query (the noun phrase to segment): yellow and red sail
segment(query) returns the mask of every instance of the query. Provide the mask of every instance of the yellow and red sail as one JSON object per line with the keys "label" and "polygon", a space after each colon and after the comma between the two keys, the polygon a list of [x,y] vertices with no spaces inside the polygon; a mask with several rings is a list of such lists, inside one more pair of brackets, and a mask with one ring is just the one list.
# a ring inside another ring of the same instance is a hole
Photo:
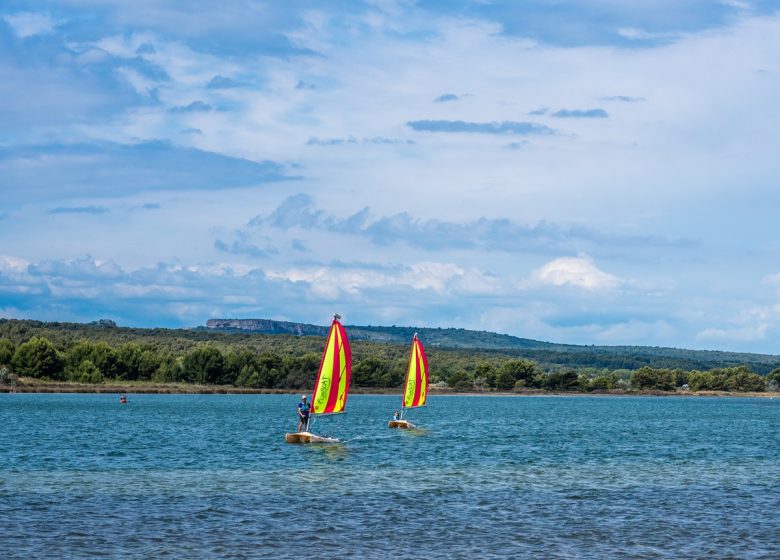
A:
{"label": "yellow and red sail", "polygon": [[351,374],[351,352],[345,329],[338,320],[339,316],[335,316],[332,323],[315,383],[314,391],[311,401],[313,414],[327,414],[343,412],[346,404]]}
{"label": "yellow and red sail", "polygon": [[413,339],[408,367],[402,404],[403,408],[411,408],[424,406],[426,400],[429,381],[429,369],[427,359],[422,344],[415,334]]}

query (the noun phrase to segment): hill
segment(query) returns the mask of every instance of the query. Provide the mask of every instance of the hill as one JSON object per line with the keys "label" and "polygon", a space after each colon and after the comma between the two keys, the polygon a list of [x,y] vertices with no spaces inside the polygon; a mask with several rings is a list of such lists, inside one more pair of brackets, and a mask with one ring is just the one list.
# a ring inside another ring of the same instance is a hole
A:
{"label": "hill", "polygon": [[[457,328],[442,328],[345,325],[352,340],[406,345],[416,331],[427,347],[457,350],[487,351],[532,359],[544,365],[579,368],[588,367],[616,369],[635,369],[647,365],[654,367],[679,368],[688,370],[749,365],[753,371],[765,374],[780,366],[780,356],[777,355],[645,346],[591,346],[562,344],[517,337],[511,335]],[[325,337],[328,327],[324,326],[267,319],[210,319],[200,330],[225,333],[289,334],[297,336],[312,336]]]}

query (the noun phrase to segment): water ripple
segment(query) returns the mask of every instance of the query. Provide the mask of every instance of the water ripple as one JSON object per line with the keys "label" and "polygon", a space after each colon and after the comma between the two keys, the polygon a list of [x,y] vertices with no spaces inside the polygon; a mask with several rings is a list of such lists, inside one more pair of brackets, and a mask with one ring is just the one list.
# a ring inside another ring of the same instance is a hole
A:
{"label": "water ripple", "polygon": [[396,398],[354,396],[347,415],[318,420],[316,430],[346,438],[346,444],[330,446],[291,446],[283,443],[283,432],[295,429],[295,397],[280,395],[136,395],[125,408],[107,395],[0,395],[0,558],[291,558],[300,556],[358,558],[504,558],[508,557],[579,558],[779,558],[780,490],[780,408],[760,399],[518,398],[431,397],[429,407],[413,413],[420,431],[387,430],[386,417],[397,405]]}

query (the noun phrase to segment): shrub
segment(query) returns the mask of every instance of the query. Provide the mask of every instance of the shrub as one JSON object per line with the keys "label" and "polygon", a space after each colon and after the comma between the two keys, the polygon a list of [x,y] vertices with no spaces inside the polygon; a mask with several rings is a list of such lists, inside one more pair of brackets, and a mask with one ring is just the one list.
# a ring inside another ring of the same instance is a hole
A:
{"label": "shrub", "polygon": [[18,347],[12,359],[12,365],[16,373],[20,375],[38,378],[61,379],[63,374],[63,361],[59,353],[46,338],[33,337]]}

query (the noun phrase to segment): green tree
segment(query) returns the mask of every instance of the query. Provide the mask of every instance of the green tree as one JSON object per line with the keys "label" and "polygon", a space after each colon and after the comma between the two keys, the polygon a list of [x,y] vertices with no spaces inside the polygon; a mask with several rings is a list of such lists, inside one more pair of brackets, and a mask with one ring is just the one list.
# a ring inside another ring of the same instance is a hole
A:
{"label": "green tree", "polygon": [[771,389],[776,391],[780,386],[780,368],[775,368],[772,372],[768,374],[766,380],[767,386]]}
{"label": "green tree", "polygon": [[766,383],[764,378],[750,371],[751,370],[745,365],[727,369],[726,372],[727,373],[724,384],[726,390],[730,391],[749,392],[747,391],[760,392],[764,391],[766,387]]}
{"label": "green tree", "polygon": [[241,369],[235,381],[235,385],[241,387],[260,387],[261,385],[258,373],[254,365],[250,364],[246,364]]}
{"label": "green tree", "polygon": [[184,381],[182,359],[169,354],[161,357],[160,365],[152,376],[153,381],[161,383]]}
{"label": "green tree", "polygon": [[619,380],[618,376],[613,372],[610,373],[598,375],[592,379],[590,379],[586,388],[589,391],[607,391],[615,389]]}
{"label": "green tree", "polygon": [[519,359],[505,361],[501,366],[498,374],[497,385],[500,378],[501,390],[508,385],[509,375],[514,379],[509,389],[513,388],[517,381],[523,381],[526,387],[536,387],[536,377],[539,372],[537,364],[531,360]]}
{"label": "green tree", "polygon": [[90,341],[81,340],[69,346],[65,352],[64,356],[65,364],[65,372],[67,378],[76,380],[80,375],[80,364],[86,360],[92,361],[94,353],[94,346]]}
{"label": "green tree", "polygon": [[315,379],[320,363],[320,355],[317,353],[308,353],[301,356],[288,356],[283,359],[283,367],[284,375],[279,382],[279,387],[293,389],[312,388],[314,384]]}
{"label": "green tree", "polygon": [[111,379],[115,379],[119,377],[124,373],[120,361],[118,352],[107,343],[103,341],[93,344],[90,359],[101,372],[104,377]]}
{"label": "green tree", "polygon": [[674,390],[676,378],[669,369],[657,369],[645,366],[635,371],[631,381],[632,385],[635,389],[647,389],[669,391]]}
{"label": "green tree", "polygon": [[512,390],[516,384],[516,380],[514,376],[511,371],[502,367],[498,372],[495,378],[495,385],[497,389],[503,391]]}
{"label": "green tree", "polygon": [[713,374],[709,371],[704,372],[702,371],[695,370],[688,372],[688,383],[690,391],[700,391],[713,390],[715,385],[715,380]]}
{"label": "green tree", "polygon": [[495,367],[490,362],[481,362],[476,365],[475,370],[475,378],[489,387],[495,388],[496,384],[497,372]]}
{"label": "green tree", "polygon": [[143,380],[151,380],[159,368],[162,362],[161,358],[155,351],[146,349],[142,352],[139,358],[138,367],[138,379]]}
{"label": "green tree", "polygon": [[34,337],[18,347],[11,362],[15,372],[19,375],[40,378],[61,379],[63,375],[63,359],[48,339],[41,337]]}
{"label": "green tree", "polygon": [[467,390],[473,390],[473,382],[465,371],[461,370],[461,371],[456,372],[450,376],[447,383],[453,389],[462,391]]}
{"label": "green tree", "polygon": [[243,369],[248,367],[256,373],[258,369],[255,355],[252,351],[245,349],[228,353],[225,360],[224,374],[220,380],[220,384],[232,384],[236,382]]}
{"label": "green tree", "polygon": [[78,379],[81,383],[91,383],[96,384],[104,382],[104,377],[99,369],[88,359],[82,362],[79,367],[80,372]]}
{"label": "green tree", "polygon": [[0,385],[12,386],[16,385],[17,379],[16,375],[11,372],[8,365],[0,365]]}
{"label": "green tree", "polygon": [[353,382],[359,387],[376,387],[382,385],[390,369],[386,361],[376,357],[370,356],[359,361],[352,369]]}
{"label": "green tree", "polygon": [[128,380],[136,380],[140,378],[140,369],[143,350],[139,344],[134,342],[130,342],[121,346],[117,353],[118,362],[117,371],[120,378]]}
{"label": "green tree", "polygon": [[268,388],[276,387],[283,376],[283,360],[281,356],[275,353],[269,352],[263,352],[255,360],[258,370],[258,379],[261,387]]}
{"label": "green tree", "polygon": [[13,343],[8,339],[2,338],[0,341],[0,365],[9,365],[12,359],[15,352],[15,347]]}
{"label": "green tree", "polygon": [[545,378],[543,387],[550,390],[575,391],[580,388],[579,375],[573,370],[569,370],[568,371],[552,373]]}
{"label": "green tree", "polygon": [[183,374],[185,379],[191,382],[202,384],[214,384],[220,381],[224,373],[225,360],[221,352],[216,347],[207,345],[197,347],[186,355],[183,360]]}

